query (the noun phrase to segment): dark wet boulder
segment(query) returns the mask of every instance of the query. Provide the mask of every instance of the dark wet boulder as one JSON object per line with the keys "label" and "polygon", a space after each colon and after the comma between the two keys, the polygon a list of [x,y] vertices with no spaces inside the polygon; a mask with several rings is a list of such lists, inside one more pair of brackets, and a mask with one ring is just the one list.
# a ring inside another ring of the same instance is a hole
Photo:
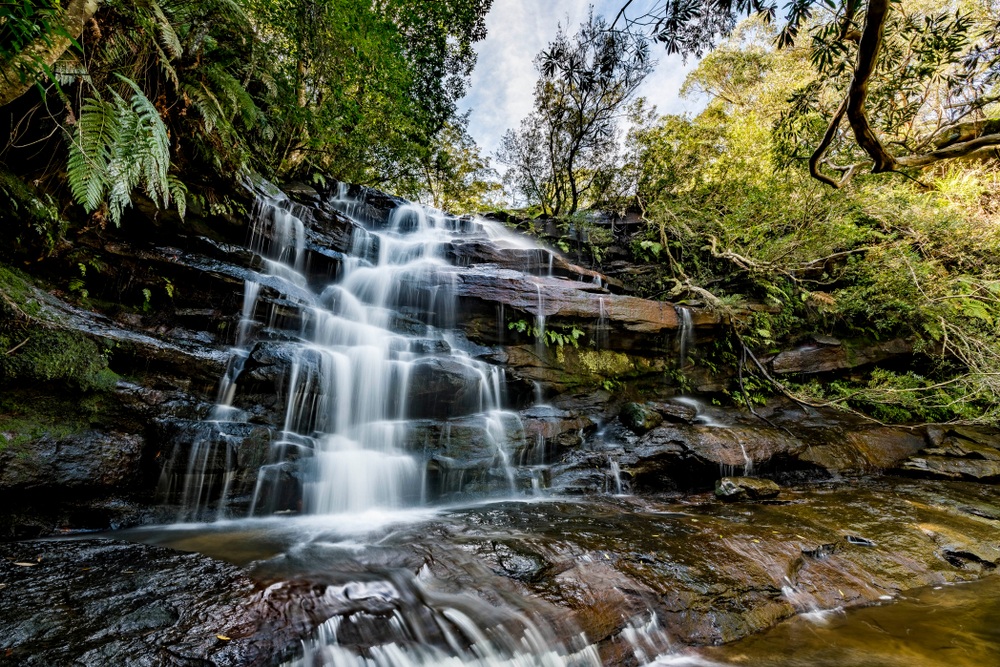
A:
{"label": "dark wet boulder", "polygon": [[651,430],[663,422],[663,416],[657,411],[648,406],[632,402],[623,404],[619,418],[624,425],[639,436]]}
{"label": "dark wet boulder", "polygon": [[722,500],[730,502],[745,500],[760,500],[776,498],[780,492],[780,486],[771,480],[759,478],[745,477],[724,477],[717,482],[715,490],[716,497]]}
{"label": "dark wet boulder", "polygon": [[408,417],[413,418],[451,417],[470,413],[480,409],[482,387],[485,377],[477,368],[456,358],[448,357],[425,357],[415,361],[410,371],[406,403]]}

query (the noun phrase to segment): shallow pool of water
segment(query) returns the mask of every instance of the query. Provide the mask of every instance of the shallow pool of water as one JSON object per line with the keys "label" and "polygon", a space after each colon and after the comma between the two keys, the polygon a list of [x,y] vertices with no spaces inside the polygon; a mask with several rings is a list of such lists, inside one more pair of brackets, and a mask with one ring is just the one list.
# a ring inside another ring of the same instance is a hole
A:
{"label": "shallow pool of water", "polygon": [[768,667],[981,667],[1000,664],[1000,577],[993,576],[977,582],[924,588],[909,592],[896,600],[882,605],[840,612],[831,612],[819,618],[798,616],[780,624],[770,631],[728,645],[700,652],[703,657],[717,664]]}

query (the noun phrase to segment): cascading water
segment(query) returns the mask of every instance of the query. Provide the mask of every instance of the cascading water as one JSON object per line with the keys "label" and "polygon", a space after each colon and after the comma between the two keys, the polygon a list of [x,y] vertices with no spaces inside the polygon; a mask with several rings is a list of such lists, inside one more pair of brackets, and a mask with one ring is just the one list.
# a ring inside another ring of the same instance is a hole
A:
{"label": "cascading water", "polygon": [[679,350],[678,367],[683,369],[688,364],[688,355],[694,344],[694,327],[692,313],[689,308],[677,306],[676,309],[679,321],[678,338],[678,346]]}
{"label": "cascading water", "polygon": [[[181,499],[181,518],[206,518],[213,498],[218,504],[217,516],[224,516],[236,453],[225,433],[248,417],[237,405],[238,386],[248,361],[262,343],[286,368],[277,388],[284,407],[271,448],[271,462],[261,467],[250,508],[251,514],[270,511],[287,504],[275,501],[282,476],[292,464],[301,480],[301,509],[307,513],[326,514],[410,506],[428,502],[427,463],[419,458],[419,444],[410,436],[413,417],[464,415],[481,430],[481,439],[495,455],[496,493],[511,494],[516,484],[509,459],[519,445],[508,440],[524,436],[517,413],[503,410],[506,383],[501,369],[472,358],[463,337],[455,332],[454,268],[445,260],[445,248],[458,238],[479,237],[501,246],[536,249],[493,223],[457,218],[409,204],[398,205],[385,221],[370,218],[363,201],[349,197],[343,186],[330,205],[351,220],[351,241],[333,284],[309,284],[306,257],[308,211],[265,183],[254,208],[249,246],[258,259],[245,280],[244,303],[228,369],[220,384],[217,405],[190,446],[187,465],[167,466],[176,473],[161,486]],[[463,476],[443,473],[436,494],[462,491]]]}
{"label": "cascading water", "polygon": [[[241,455],[227,434],[263,420],[241,399],[247,384],[277,382],[276,406],[266,416],[271,421],[270,460],[262,463],[249,507],[250,514],[302,513],[324,524],[319,535],[294,544],[288,553],[321,544],[338,563],[379,544],[378,529],[440,499],[537,496],[545,485],[547,440],[537,430],[528,435],[520,414],[506,407],[504,370],[475,357],[483,352],[457,331],[456,314],[458,267],[450,261],[456,244],[472,239],[540,258],[526,310],[533,311],[537,355],[546,356],[546,286],[555,280],[553,255],[489,222],[454,217],[396,201],[388,217],[342,188],[324,204],[346,220],[350,235],[331,281],[312,266],[309,213],[273,189],[258,196],[249,245],[256,258],[245,280],[244,301],[230,363],[220,383],[218,402],[207,421],[209,437],[189,446],[190,461],[184,478],[182,519],[225,518],[235,459]],[[289,664],[404,667],[423,665],[537,665],[597,667],[602,658],[571,620],[551,626],[553,617],[527,612],[520,602],[486,603],[470,593],[439,592],[419,574],[397,567],[390,578],[378,584],[381,566],[336,574],[351,583],[327,587],[324,600],[339,608],[303,646],[303,656]],[[561,419],[559,409],[542,404],[542,385],[536,382],[535,408],[523,412],[528,420]],[[658,657],[650,640],[624,633],[640,661]],[[607,340],[609,305],[595,295],[598,332]],[[472,446],[478,467],[471,468],[448,455]],[[612,493],[626,493],[616,464],[612,461]],[[373,531],[343,532],[344,526],[361,524]],[[504,312],[500,308],[497,337],[503,336]],[[682,348],[691,337],[686,318]],[[289,477],[296,481],[291,498],[287,489]],[[261,368],[281,368],[269,376]]]}

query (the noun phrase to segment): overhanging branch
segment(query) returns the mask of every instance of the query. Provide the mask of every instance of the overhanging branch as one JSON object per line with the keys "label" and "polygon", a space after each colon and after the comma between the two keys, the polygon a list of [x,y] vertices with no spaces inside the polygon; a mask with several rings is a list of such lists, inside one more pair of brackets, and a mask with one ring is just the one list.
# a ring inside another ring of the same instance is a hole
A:
{"label": "overhanging branch", "polygon": [[17,71],[18,65],[26,61],[50,67],[56,62],[82,32],[85,24],[91,19],[98,9],[98,0],[72,0],[66,9],[62,25],[65,34],[40,38],[28,46],[0,71],[0,107],[7,105],[28,91],[35,82],[34,80],[21,81]]}

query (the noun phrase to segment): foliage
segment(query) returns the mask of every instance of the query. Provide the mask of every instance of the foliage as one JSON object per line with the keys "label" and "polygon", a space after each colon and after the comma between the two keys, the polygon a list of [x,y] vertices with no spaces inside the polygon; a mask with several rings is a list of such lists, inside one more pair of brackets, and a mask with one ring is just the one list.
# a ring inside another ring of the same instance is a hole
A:
{"label": "foliage", "polygon": [[185,209],[185,188],[176,178],[169,175],[170,149],[167,129],[155,107],[133,81],[124,79],[133,92],[131,99],[127,101],[112,90],[112,101],[105,102],[99,98],[88,98],[83,105],[70,145],[67,166],[69,186],[75,199],[91,214],[107,200],[111,220],[118,226],[125,208],[131,205],[131,192],[142,183],[149,198],[164,208],[169,205],[172,196],[182,217]]}
{"label": "foliage", "polygon": [[[992,0],[953,2],[933,8],[919,0],[794,0],[786,4],[781,30],[775,30],[773,43],[782,48],[808,45],[814,75],[794,95],[796,103],[787,110],[783,125],[789,144],[808,147],[810,175],[829,186],[843,187],[863,168],[878,173],[919,169],[943,160],[992,154],[1000,144],[1000,121],[996,118],[1000,69],[1000,44],[996,27],[1000,26],[1000,7]],[[619,15],[630,28],[650,33],[654,40],[664,43],[668,52],[701,55],[713,48],[718,38],[730,35],[739,17],[750,13],[766,24],[775,23],[777,6],[757,0],[723,0],[706,4],[692,0],[667,0],[653,3],[645,13],[628,14],[629,0]]]}
{"label": "foliage", "polygon": [[645,40],[627,32],[610,30],[604,20],[591,14],[572,38],[563,29],[536,59],[535,64],[541,76],[535,87],[534,110],[521,124],[519,130],[510,130],[503,137],[498,159],[508,166],[507,178],[528,202],[540,204],[545,212],[552,215],[575,213],[581,206],[600,201],[614,179],[618,121],[625,113],[625,106],[653,67]]}
{"label": "foliage", "polygon": [[[780,150],[781,124],[797,101],[792,93],[815,75],[805,50],[775,50],[770,44],[775,30],[754,21],[740,27],[731,40],[707,56],[689,78],[685,89],[710,96],[706,109],[695,118],[669,116],[639,124],[629,135],[629,170],[635,177],[636,200],[649,222],[644,233],[633,241],[635,253],[661,266],[659,281],[646,287],[646,294],[705,303],[731,315],[742,342],[759,356],[778,351],[820,334],[868,342],[907,338],[917,349],[910,369],[877,368],[871,373],[827,385],[804,381],[789,387],[807,401],[838,404],[892,421],[997,421],[1000,411],[992,397],[1000,388],[1000,216],[995,194],[1000,177],[997,164],[972,162],[926,172],[927,188],[913,181],[887,182],[870,176],[860,177],[848,188],[832,191],[813,180],[800,162],[786,162]],[[744,391],[751,401],[759,399],[766,380],[749,360],[745,363]]]}
{"label": "foliage", "polygon": [[420,171],[407,178],[397,181],[395,191],[400,195],[452,213],[459,214],[479,211],[493,202],[501,187],[487,157],[482,156],[478,147],[465,129],[469,118],[465,115],[453,122],[449,122],[435,137],[430,147],[419,154]]}
{"label": "foliage", "polygon": [[579,338],[585,335],[584,331],[574,326],[559,325],[546,327],[538,327],[529,323],[524,319],[508,322],[508,330],[516,331],[537,339],[548,347],[554,345],[560,348],[566,345],[570,345],[575,348],[579,347]]}
{"label": "foliage", "polygon": [[[4,159],[13,165],[19,149],[58,135],[66,139],[68,184],[72,198],[101,222],[106,217],[117,223],[139,189],[160,208],[175,205],[183,217],[188,185],[203,173],[221,172],[238,181],[252,172],[291,177],[319,169],[345,181],[396,186],[422,182],[432,166],[435,192],[450,187],[449,197],[463,207],[484,187],[480,172],[488,167],[471,146],[456,107],[475,61],[474,42],[485,37],[485,17],[492,0],[394,0],[367,4],[344,0],[136,0],[107,0],[51,68],[24,70],[23,76],[40,81],[43,114],[32,108],[14,127],[28,136],[11,136]],[[0,58],[29,62],[31,44],[64,38],[56,4],[24,3],[24,7],[4,8],[0,28],[6,38]]]}
{"label": "foliage", "polygon": [[50,195],[35,192],[20,179],[9,172],[0,170],[0,197],[4,203],[0,207],[0,223],[15,242],[0,253],[12,259],[16,255],[32,260],[52,254],[61,241],[66,230],[66,223],[62,218]]}

